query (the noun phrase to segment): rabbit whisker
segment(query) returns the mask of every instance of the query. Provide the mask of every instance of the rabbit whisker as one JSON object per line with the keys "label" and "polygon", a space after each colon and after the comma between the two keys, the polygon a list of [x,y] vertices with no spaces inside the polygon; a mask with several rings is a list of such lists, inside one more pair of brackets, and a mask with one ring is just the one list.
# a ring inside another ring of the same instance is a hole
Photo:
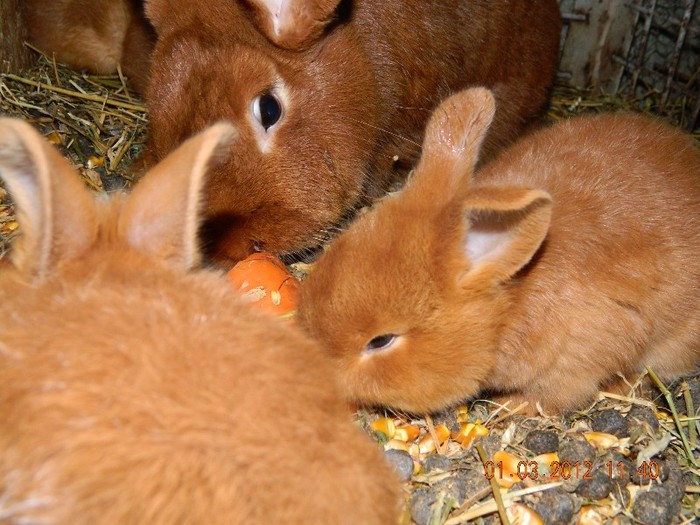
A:
{"label": "rabbit whisker", "polygon": [[375,126],[364,121],[358,119],[354,119],[351,117],[346,117],[350,120],[387,134],[397,138],[405,142],[413,145],[417,147],[420,152],[422,145],[406,137],[386,129],[378,126]]}

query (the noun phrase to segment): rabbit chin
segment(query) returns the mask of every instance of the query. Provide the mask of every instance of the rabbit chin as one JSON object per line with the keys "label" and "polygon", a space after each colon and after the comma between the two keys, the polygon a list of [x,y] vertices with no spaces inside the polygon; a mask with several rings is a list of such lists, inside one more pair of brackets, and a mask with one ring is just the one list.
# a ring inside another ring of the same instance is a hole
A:
{"label": "rabbit chin", "polygon": [[474,377],[448,377],[440,375],[432,376],[418,373],[414,380],[405,380],[389,371],[369,373],[361,367],[356,367],[352,373],[340,373],[340,384],[348,401],[367,406],[381,406],[416,414],[434,413],[455,406],[475,396],[482,388],[482,381]]}
{"label": "rabbit chin", "polygon": [[479,389],[474,389],[471,393],[466,389],[462,389],[458,392],[448,393],[444,393],[437,397],[432,393],[423,393],[421,388],[414,388],[409,392],[394,393],[387,391],[378,396],[364,396],[361,394],[348,396],[354,402],[364,406],[379,406],[386,407],[418,415],[435,413],[454,407],[467,401],[478,393]]}

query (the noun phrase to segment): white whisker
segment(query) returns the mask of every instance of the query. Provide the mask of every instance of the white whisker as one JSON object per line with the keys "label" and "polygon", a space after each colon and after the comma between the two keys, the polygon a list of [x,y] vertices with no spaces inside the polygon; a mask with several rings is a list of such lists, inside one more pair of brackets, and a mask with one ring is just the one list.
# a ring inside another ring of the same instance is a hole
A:
{"label": "white whisker", "polygon": [[422,145],[405,137],[401,135],[380,127],[379,126],[375,126],[364,121],[358,119],[354,119],[351,117],[347,117],[348,119],[366,126],[397,138],[403,141],[415,145],[419,150],[422,146]]}

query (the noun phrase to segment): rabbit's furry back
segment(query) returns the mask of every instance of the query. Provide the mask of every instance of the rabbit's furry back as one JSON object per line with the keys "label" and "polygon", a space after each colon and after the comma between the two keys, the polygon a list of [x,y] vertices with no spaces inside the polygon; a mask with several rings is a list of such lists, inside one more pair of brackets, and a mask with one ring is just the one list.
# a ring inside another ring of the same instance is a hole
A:
{"label": "rabbit's furry back", "polygon": [[317,338],[334,361],[346,398],[368,404],[386,405],[414,412],[437,411],[484,392],[553,412],[579,407],[593,400],[599,389],[626,391],[630,388],[619,374],[631,382],[649,365],[665,380],[694,371],[700,361],[700,152],[692,137],[657,120],[638,115],[614,114],[573,118],[525,137],[474,173],[477,156],[494,111],[494,100],[488,90],[476,88],[453,95],[438,108],[429,123],[421,161],[406,186],[364,214],[329,246],[302,287],[299,315],[302,325]]}

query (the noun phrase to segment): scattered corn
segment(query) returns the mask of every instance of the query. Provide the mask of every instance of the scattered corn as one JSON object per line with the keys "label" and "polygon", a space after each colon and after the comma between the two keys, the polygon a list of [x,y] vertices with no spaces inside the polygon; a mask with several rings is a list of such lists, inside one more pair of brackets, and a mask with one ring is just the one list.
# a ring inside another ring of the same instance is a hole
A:
{"label": "scattered corn", "polygon": [[394,423],[392,419],[386,417],[380,418],[371,423],[370,427],[373,431],[382,433],[390,440],[394,438],[396,432],[396,428]]}
{"label": "scattered corn", "polygon": [[99,167],[103,167],[105,163],[105,161],[104,157],[90,156],[89,158],[88,156],[86,163],[86,167],[89,169],[93,169]]}
{"label": "scattered corn", "polygon": [[394,438],[406,442],[411,442],[418,438],[420,432],[420,428],[416,425],[402,425],[396,427],[395,430]]}
{"label": "scattered corn", "polygon": [[18,222],[13,220],[8,222],[3,226],[2,230],[7,233],[10,233],[14,231],[19,227],[19,223]]}
{"label": "scattered corn", "polygon": [[538,466],[538,471],[543,474],[551,476],[551,465],[556,462],[556,464],[560,462],[558,454],[559,453],[554,452],[550,453],[545,453],[536,456],[531,460],[537,462]]}
{"label": "scattered corn", "polygon": [[592,505],[588,505],[581,508],[578,520],[577,521],[577,525],[603,525],[604,521],[604,517],[599,513],[597,511],[596,507]]}
{"label": "scattered corn", "polygon": [[432,433],[427,433],[420,441],[418,445],[420,454],[427,454],[434,451],[449,438],[451,433],[448,427],[443,424],[435,425],[435,433],[439,443],[435,443]]}
{"label": "scattered corn", "polygon": [[581,508],[577,522],[577,525],[596,525],[613,524],[617,522],[614,518],[613,518],[618,511],[613,507],[613,501],[608,501],[608,505],[586,505]]}
{"label": "scattered corn", "polygon": [[516,483],[520,481],[518,474],[518,465],[524,460],[521,458],[505,451],[497,451],[493,457],[493,462],[495,466],[495,479],[499,486],[506,488],[510,488]]}
{"label": "scattered corn", "polygon": [[600,432],[588,432],[583,434],[588,443],[595,447],[598,450],[607,450],[611,448],[615,448],[621,450],[626,450],[629,445],[629,438],[625,438],[621,439],[611,434]]}
{"label": "scattered corn", "polygon": [[410,453],[410,444],[404,441],[396,439],[391,439],[384,444],[384,450],[400,450],[405,452]]}
{"label": "scattered corn", "polygon": [[457,409],[457,414],[456,419],[458,423],[467,423],[468,421],[468,408],[465,406],[459,406]]}
{"label": "scattered corn", "polygon": [[60,134],[56,131],[53,131],[47,135],[46,138],[49,143],[53,145],[57,145],[62,144],[62,139]]}
{"label": "scattered corn", "polygon": [[489,433],[488,429],[484,426],[480,424],[470,423],[462,423],[459,430],[451,434],[452,439],[460,443],[465,448],[471,445],[475,439],[488,435]]}
{"label": "scattered corn", "polygon": [[544,525],[544,521],[542,519],[536,512],[525,505],[520,503],[514,503],[506,508],[506,513],[511,522],[511,523],[521,525]]}

